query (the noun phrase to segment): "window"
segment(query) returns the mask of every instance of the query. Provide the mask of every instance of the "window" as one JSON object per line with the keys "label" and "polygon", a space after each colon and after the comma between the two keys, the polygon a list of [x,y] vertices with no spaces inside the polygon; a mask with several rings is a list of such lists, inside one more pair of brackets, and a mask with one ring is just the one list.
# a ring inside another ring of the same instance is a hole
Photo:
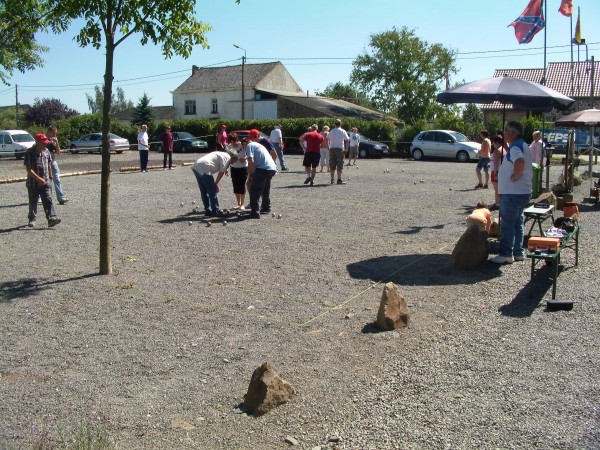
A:
{"label": "window", "polygon": [[194,100],[186,100],[185,103],[185,110],[184,114],[187,115],[195,115],[196,113],[196,101]]}
{"label": "window", "polygon": [[214,114],[218,114],[218,99],[214,98],[212,100],[212,109],[211,113]]}

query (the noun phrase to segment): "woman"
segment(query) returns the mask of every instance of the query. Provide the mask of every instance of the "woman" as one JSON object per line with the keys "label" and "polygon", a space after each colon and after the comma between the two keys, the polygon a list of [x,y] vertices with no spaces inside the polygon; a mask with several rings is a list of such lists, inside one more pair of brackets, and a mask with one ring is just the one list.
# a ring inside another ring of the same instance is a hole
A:
{"label": "woman", "polygon": [[321,144],[320,153],[320,172],[323,172],[323,168],[326,167],[329,173],[329,150],[330,152],[329,130],[330,129],[328,126],[324,126],[322,130],[321,135],[323,136],[323,140]]}
{"label": "woman", "polygon": [[491,181],[494,189],[495,199],[495,203],[489,207],[490,210],[498,210],[500,201],[498,191],[498,169],[501,163],[501,159],[505,153],[504,149],[502,148],[504,141],[502,135],[497,135],[492,138],[492,151],[490,161]]}
{"label": "woman", "polygon": [[229,133],[228,140],[227,149],[236,153],[238,157],[237,161],[230,165],[230,170],[231,178],[233,186],[233,190],[236,197],[236,201],[237,205],[232,209],[245,209],[244,205],[245,201],[246,187],[246,182],[248,175],[248,164],[245,153],[245,148],[248,141],[244,138],[241,143],[236,133]]}

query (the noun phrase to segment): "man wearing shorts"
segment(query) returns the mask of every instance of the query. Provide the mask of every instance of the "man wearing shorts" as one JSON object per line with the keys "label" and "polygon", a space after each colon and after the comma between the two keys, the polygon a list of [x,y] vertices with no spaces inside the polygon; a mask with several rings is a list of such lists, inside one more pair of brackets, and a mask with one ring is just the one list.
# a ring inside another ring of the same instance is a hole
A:
{"label": "man wearing shorts", "polygon": [[[489,138],[489,134],[487,130],[482,130],[480,133],[481,143],[481,147],[479,153],[480,158],[477,164],[476,168],[476,172],[478,183],[474,188],[475,189],[484,188],[488,189],[489,175],[490,156],[491,150],[491,142]],[[481,171],[483,168],[485,175],[485,184],[483,184],[482,176]]]}
{"label": "man wearing shorts", "polygon": [[316,173],[316,169],[320,162],[320,152],[321,144],[325,138],[318,132],[318,126],[314,123],[310,129],[311,130],[300,137],[300,144],[303,148],[306,142],[306,150],[304,155],[303,164],[307,177],[303,184],[308,184],[313,185]]}
{"label": "man wearing shorts", "polygon": [[351,131],[349,144],[348,161],[347,167],[351,165],[351,159],[354,160],[352,165],[356,165],[356,160],[358,156],[360,140],[360,136],[356,127],[354,127]]}
{"label": "man wearing shorts", "polygon": [[335,128],[332,129],[329,134],[330,148],[330,162],[331,184],[334,184],[334,175],[337,170],[337,184],[346,184],[342,179],[342,174],[344,163],[344,155],[348,149],[349,141],[349,137],[346,131],[341,126],[341,122],[338,118],[335,122]]}

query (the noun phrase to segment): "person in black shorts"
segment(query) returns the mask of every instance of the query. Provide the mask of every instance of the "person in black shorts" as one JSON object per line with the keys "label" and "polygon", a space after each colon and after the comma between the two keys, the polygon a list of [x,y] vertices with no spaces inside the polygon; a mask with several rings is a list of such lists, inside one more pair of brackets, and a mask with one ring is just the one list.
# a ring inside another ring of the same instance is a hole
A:
{"label": "person in black shorts", "polygon": [[304,147],[305,142],[306,144],[306,150],[304,155],[303,164],[307,177],[303,184],[308,184],[313,185],[316,173],[316,169],[319,165],[321,156],[320,152],[322,143],[324,139],[322,135],[317,131],[319,126],[313,124],[310,130],[300,137],[300,145]]}

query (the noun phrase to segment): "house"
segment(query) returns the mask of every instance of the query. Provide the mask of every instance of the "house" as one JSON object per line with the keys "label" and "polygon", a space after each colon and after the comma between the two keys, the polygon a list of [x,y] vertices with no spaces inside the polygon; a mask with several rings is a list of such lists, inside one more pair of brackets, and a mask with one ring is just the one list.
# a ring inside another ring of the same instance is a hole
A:
{"label": "house", "polygon": [[[572,98],[576,101],[571,111],[561,111],[553,110],[545,115],[546,120],[554,122],[564,115],[574,111],[578,111],[595,107],[600,107],[600,64],[595,64],[593,77],[594,83],[594,93],[593,102],[590,97],[591,91],[591,62],[585,62],[573,62],[573,71],[571,71],[571,62],[549,62],[546,72],[546,86]],[[543,69],[495,69],[494,77],[507,76],[541,84],[544,75]],[[485,104],[481,107],[486,123],[489,116],[496,115],[502,115],[503,105],[498,102],[491,104]],[[506,120],[519,120],[530,115],[528,112],[514,110],[507,104],[506,111]]]}

